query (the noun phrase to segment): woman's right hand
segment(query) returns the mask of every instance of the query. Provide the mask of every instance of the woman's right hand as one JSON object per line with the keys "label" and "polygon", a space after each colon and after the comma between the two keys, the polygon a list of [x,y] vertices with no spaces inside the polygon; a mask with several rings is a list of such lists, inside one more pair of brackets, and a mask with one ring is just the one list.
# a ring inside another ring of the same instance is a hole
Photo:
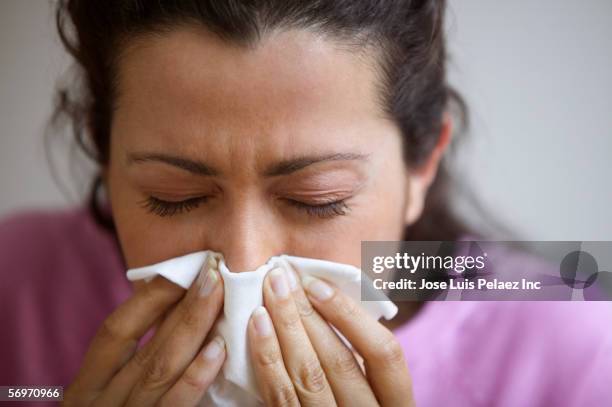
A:
{"label": "woman's right hand", "polygon": [[[218,336],[202,346],[222,307],[223,297],[222,281],[213,260],[204,267],[187,292],[160,276],[136,290],[134,295],[112,312],[100,327],[91,343],[76,377],[64,394],[63,406],[113,406],[118,405],[139,406],[156,405],[185,406],[197,404],[218,373],[225,359],[224,341]],[[161,322],[153,336],[141,349],[137,349],[139,340],[157,321]]]}

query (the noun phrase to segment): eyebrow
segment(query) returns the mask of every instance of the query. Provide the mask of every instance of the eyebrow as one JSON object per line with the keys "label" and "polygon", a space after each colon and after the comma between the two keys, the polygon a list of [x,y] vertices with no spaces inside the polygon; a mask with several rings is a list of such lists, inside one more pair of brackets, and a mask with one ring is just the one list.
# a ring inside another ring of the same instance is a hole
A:
{"label": "eyebrow", "polygon": [[[272,165],[263,172],[263,176],[270,177],[288,175],[314,164],[333,161],[367,161],[369,156],[367,154],[351,153],[329,153],[331,154],[313,155],[305,155],[290,159],[280,161]],[[159,162],[170,165],[200,176],[218,176],[222,174],[219,170],[209,165],[204,162],[178,156],[161,153],[128,153],[127,158],[128,165],[136,163]]]}

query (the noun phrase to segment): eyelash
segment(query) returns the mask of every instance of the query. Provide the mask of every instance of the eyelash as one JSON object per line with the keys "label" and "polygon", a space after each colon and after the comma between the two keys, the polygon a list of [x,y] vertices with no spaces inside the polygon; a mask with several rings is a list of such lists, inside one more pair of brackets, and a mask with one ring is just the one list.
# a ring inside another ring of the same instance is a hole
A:
{"label": "eyelash", "polygon": [[152,196],[150,196],[140,203],[142,207],[146,209],[149,213],[153,213],[161,217],[172,216],[193,210],[206,200],[206,197],[197,197],[175,202],[164,201]]}
{"label": "eyelash", "polygon": [[[172,216],[190,211],[196,208],[207,199],[204,197],[196,197],[182,201],[174,202],[164,201],[152,196],[149,196],[139,204],[150,213],[153,213],[161,217]],[[345,200],[340,200],[317,205],[311,205],[298,201],[287,199],[287,203],[305,212],[311,216],[316,216],[320,218],[330,218],[336,216],[343,216],[348,212],[349,208],[346,204]]]}
{"label": "eyelash", "polygon": [[336,216],[342,216],[347,214],[349,208],[344,200],[339,200],[322,204],[316,205],[312,205],[306,204],[302,202],[289,199],[288,198],[287,203],[301,210],[305,211],[308,215],[312,216],[316,216],[320,218],[330,218]]}

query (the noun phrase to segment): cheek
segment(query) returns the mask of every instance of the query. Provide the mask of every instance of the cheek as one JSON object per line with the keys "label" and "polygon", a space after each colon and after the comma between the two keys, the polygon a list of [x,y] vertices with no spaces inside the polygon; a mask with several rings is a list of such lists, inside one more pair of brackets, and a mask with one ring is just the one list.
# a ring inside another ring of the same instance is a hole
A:
{"label": "cheek", "polygon": [[361,241],[401,240],[404,235],[404,217],[405,197],[401,187],[396,186],[392,188],[381,188],[361,197],[352,207],[351,214],[332,227],[313,228],[300,233],[301,239],[295,246],[304,256],[323,258],[360,267],[361,259]]}
{"label": "cheek", "polygon": [[182,227],[180,221],[175,221],[169,218],[167,219],[157,218],[140,208],[132,202],[127,202],[128,209],[119,210],[114,214],[117,231],[124,256],[128,267],[133,268],[155,263],[184,254],[208,248],[198,244],[198,230],[205,229],[195,224]]}

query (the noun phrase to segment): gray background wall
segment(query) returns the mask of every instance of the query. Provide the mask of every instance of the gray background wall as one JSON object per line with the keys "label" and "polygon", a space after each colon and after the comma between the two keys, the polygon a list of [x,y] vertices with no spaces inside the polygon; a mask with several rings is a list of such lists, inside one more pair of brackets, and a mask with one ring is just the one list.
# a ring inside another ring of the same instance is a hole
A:
{"label": "gray background wall", "polygon": [[[612,240],[612,43],[612,3],[608,0],[548,0],[501,2],[486,0],[451,0],[447,28],[452,59],[450,81],[463,93],[471,109],[472,125],[469,138],[453,161],[458,175],[491,213],[527,238],[537,240]],[[70,166],[70,148],[65,136],[52,144],[51,150],[62,187],[54,182],[46,160],[43,139],[44,126],[50,111],[55,79],[69,66],[56,38],[50,2],[43,0],[0,0],[0,217],[31,207],[59,207],[76,204],[86,185],[91,169],[80,160]],[[475,219],[480,218],[472,212],[466,212]]]}

